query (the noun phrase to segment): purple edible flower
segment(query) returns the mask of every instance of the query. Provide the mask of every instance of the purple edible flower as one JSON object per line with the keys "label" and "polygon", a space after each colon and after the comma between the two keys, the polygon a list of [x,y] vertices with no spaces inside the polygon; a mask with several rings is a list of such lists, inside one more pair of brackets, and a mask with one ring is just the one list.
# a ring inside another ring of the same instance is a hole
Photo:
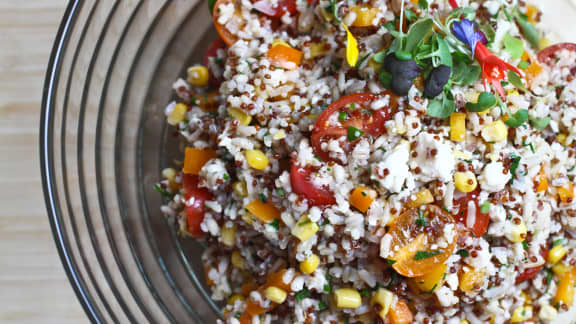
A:
{"label": "purple edible flower", "polygon": [[483,32],[480,31],[477,23],[470,21],[466,19],[462,19],[461,21],[455,21],[452,26],[452,32],[456,37],[459,40],[469,46],[472,52],[472,55],[474,55],[477,43],[480,42],[485,45],[487,41],[486,37]]}

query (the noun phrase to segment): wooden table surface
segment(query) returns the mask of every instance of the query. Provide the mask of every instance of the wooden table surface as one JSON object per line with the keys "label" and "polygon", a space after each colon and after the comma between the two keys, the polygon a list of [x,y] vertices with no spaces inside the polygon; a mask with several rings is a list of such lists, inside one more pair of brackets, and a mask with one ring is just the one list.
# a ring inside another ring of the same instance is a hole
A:
{"label": "wooden table surface", "polygon": [[40,105],[45,71],[54,38],[67,2],[63,0],[0,0],[0,195],[1,199],[0,218],[0,323],[88,323],[87,319],[65,275],[52,238],[42,192],[39,163],[38,138]]}

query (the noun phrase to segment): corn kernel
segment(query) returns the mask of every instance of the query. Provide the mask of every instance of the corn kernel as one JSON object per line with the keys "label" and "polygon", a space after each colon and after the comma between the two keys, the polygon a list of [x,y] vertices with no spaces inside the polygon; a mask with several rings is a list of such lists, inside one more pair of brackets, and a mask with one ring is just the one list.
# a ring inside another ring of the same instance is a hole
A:
{"label": "corn kernel", "polygon": [[474,173],[470,171],[465,171],[467,172],[456,172],[454,175],[454,180],[456,188],[461,192],[466,193],[467,193],[471,192],[475,190],[477,186],[477,181]]}
{"label": "corn kernel", "polygon": [[187,70],[187,81],[190,85],[199,87],[204,86],[208,83],[209,77],[209,73],[208,69],[204,66],[200,65],[196,65],[196,66],[189,67]]}
{"label": "corn kernel", "polygon": [[379,288],[376,292],[371,299],[371,304],[377,304],[381,306],[378,315],[382,320],[386,319],[388,313],[391,305],[393,301],[394,295],[392,292],[384,288]]}
{"label": "corn kernel", "polygon": [[442,285],[443,280],[446,272],[447,266],[446,264],[442,264],[437,266],[431,271],[424,275],[417,277],[412,278],[418,288],[422,292],[431,292]]}
{"label": "corn kernel", "polygon": [[357,308],[361,305],[362,301],[360,293],[357,290],[349,288],[343,288],[337,289],[334,293],[334,297],[337,308]]}
{"label": "corn kernel", "polygon": [[466,133],[466,113],[453,113],[450,117],[450,139],[453,141],[464,141]]}
{"label": "corn kernel", "polygon": [[228,299],[227,303],[230,305],[234,305],[236,301],[241,300],[241,301],[245,300],[245,297],[241,295],[235,294]]}
{"label": "corn kernel", "polygon": [[244,260],[240,252],[241,251],[234,251],[231,255],[231,262],[233,266],[239,269],[243,269],[244,267]]}
{"label": "corn kernel", "polygon": [[286,136],[285,132],[284,130],[280,130],[276,132],[273,136],[273,140],[280,140],[285,138]]}
{"label": "corn kernel", "polygon": [[325,42],[317,43],[315,42],[310,44],[310,54],[311,58],[315,58],[315,57],[323,55],[327,52],[325,46]]}
{"label": "corn kernel", "polygon": [[520,243],[526,239],[527,231],[526,225],[522,220],[520,224],[513,224],[511,225],[512,227],[510,232],[506,233],[506,235],[507,239],[514,243]]}
{"label": "corn kernel", "polygon": [[552,306],[548,304],[541,306],[539,313],[539,318],[544,321],[552,321],[556,320],[558,313],[556,309]]}
{"label": "corn kernel", "polygon": [[300,263],[300,269],[303,273],[307,274],[311,274],[312,273],[316,270],[320,263],[320,261],[319,257],[315,254],[310,254],[305,260]]}
{"label": "corn kernel", "polygon": [[240,197],[246,197],[248,194],[246,184],[244,181],[241,180],[234,182],[233,185],[232,185],[234,193]]}
{"label": "corn kernel", "polygon": [[179,124],[181,122],[185,120],[186,115],[187,111],[187,107],[184,103],[179,103],[174,106],[174,107],[172,111],[169,115],[167,119],[168,124],[175,126]]}
{"label": "corn kernel", "polygon": [[539,50],[544,50],[546,48],[550,46],[551,42],[549,39],[545,38],[540,38],[538,44]]}
{"label": "corn kernel", "polygon": [[176,175],[176,170],[172,168],[166,168],[162,170],[162,177],[170,181],[174,180],[174,179]]}
{"label": "corn kernel", "polygon": [[407,207],[412,208],[418,207],[422,205],[428,204],[434,202],[434,198],[432,194],[428,189],[425,189],[415,194],[415,198],[407,203]]}
{"label": "corn kernel", "polygon": [[299,238],[302,242],[307,240],[318,232],[319,226],[314,222],[310,221],[307,215],[303,215],[295,225],[292,229],[291,234]]}
{"label": "corn kernel", "polygon": [[249,166],[257,170],[263,170],[268,166],[269,162],[268,157],[260,150],[255,149],[257,150],[249,150],[245,151],[245,157]]}
{"label": "corn kernel", "polygon": [[560,244],[561,245],[557,245],[550,250],[548,254],[548,257],[547,262],[550,264],[555,264],[559,262],[568,252],[568,251],[564,246]]}
{"label": "corn kernel", "polygon": [[481,132],[482,138],[487,142],[497,142],[502,141],[506,139],[508,135],[507,126],[500,120],[491,123],[484,127]]}
{"label": "corn kernel", "polygon": [[516,323],[526,321],[532,318],[533,309],[532,306],[520,306],[515,309],[511,318],[511,323]]}
{"label": "corn kernel", "polygon": [[235,234],[235,229],[234,225],[230,226],[231,227],[226,226],[222,227],[221,234],[221,240],[224,245],[229,247],[234,246],[236,237]]}
{"label": "corn kernel", "polygon": [[554,303],[558,303],[566,305],[569,307],[571,306],[574,298],[574,286],[575,282],[572,272],[568,272],[558,276],[559,280],[556,293],[554,297]]}
{"label": "corn kernel", "polygon": [[286,299],[287,295],[286,291],[274,286],[269,286],[271,287],[267,287],[264,291],[264,294],[267,299],[273,302],[278,304],[282,304]]}
{"label": "corn kernel", "polygon": [[561,263],[555,263],[557,264],[553,265],[551,269],[555,274],[560,275],[568,272],[572,270],[572,269],[563,263],[559,262]]}
{"label": "corn kernel", "polygon": [[557,141],[561,144],[564,145],[566,144],[567,135],[563,133],[561,133],[556,136]]}
{"label": "corn kernel", "polygon": [[252,116],[247,114],[241,110],[237,108],[232,107],[228,109],[228,113],[233,119],[237,120],[240,124],[241,125],[246,126],[250,124],[252,120]]}

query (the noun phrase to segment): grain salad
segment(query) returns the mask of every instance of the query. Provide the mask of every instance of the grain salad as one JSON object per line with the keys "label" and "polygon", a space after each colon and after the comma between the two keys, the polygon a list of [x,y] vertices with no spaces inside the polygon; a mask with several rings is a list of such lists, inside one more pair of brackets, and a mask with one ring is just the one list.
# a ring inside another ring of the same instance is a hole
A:
{"label": "grain salad", "polygon": [[156,188],[166,199],[161,211],[176,222],[180,235],[200,240],[206,247],[201,258],[214,301],[221,301],[224,315],[220,323],[236,324],[261,323],[539,323],[553,321],[572,306],[576,279],[576,213],[574,195],[576,148],[576,43],[550,44],[540,23],[540,7],[517,0],[404,0],[219,0],[210,2],[215,27],[220,37],[209,46],[203,63],[189,67],[186,76],[173,84],[177,98],[164,109],[168,123],[177,129],[183,150],[181,162],[164,170]]}

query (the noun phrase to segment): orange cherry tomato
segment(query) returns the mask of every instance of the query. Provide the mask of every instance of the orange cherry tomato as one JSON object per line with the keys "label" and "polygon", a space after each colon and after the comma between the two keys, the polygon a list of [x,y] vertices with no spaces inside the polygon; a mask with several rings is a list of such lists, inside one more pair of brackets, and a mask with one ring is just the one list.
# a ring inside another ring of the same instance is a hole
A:
{"label": "orange cherry tomato", "polygon": [[[387,235],[391,235],[392,239],[390,247],[390,256],[387,258],[395,261],[392,267],[400,274],[406,277],[414,277],[421,276],[431,271],[436,267],[442,264],[452,255],[457,243],[457,231],[455,221],[450,214],[439,207],[434,205],[425,205],[421,207],[408,209],[399,215],[390,228]],[[451,225],[452,229],[446,230]]]}
{"label": "orange cherry tomato", "polygon": [[213,11],[213,22],[216,30],[224,42],[229,46],[233,45],[239,38],[231,32],[223,25],[218,22],[220,16],[220,12],[219,7],[223,4],[233,3],[236,8],[236,13],[239,11],[236,5],[235,0],[217,0],[214,6]]}

